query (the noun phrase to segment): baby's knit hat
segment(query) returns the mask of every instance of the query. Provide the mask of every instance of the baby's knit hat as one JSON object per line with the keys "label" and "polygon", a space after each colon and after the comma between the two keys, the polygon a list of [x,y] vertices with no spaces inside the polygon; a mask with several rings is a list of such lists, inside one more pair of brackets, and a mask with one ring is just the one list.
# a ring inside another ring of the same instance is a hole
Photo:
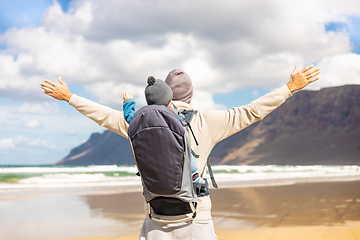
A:
{"label": "baby's knit hat", "polygon": [[183,71],[178,69],[175,69],[170,72],[166,78],[165,82],[169,85],[173,92],[173,100],[175,101],[190,102],[193,96],[193,86],[191,80],[189,76],[186,72]]}
{"label": "baby's knit hat", "polygon": [[145,89],[145,97],[148,105],[161,105],[168,106],[171,101],[173,97],[173,93],[171,89],[168,84],[167,84],[163,81],[159,79],[155,79],[153,76],[149,76],[147,80],[148,84],[148,85]]}

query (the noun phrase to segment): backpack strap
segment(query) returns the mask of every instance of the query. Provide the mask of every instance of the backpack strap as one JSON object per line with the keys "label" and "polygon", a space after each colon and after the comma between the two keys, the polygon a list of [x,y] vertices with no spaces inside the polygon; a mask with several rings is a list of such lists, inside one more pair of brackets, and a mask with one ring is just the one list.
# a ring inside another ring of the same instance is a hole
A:
{"label": "backpack strap", "polygon": [[193,149],[191,149],[191,153],[194,158],[199,158],[199,155],[196,154]]}
{"label": "backpack strap", "polygon": [[190,124],[191,121],[193,117],[198,111],[196,110],[178,109],[174,103],[172,103],[173,108],[174,108],[177,115],[181,117],[186,124],[186,128],[187,126],[190,130],[197,146],[199,145],[198,141],[197,140]]}
{"label": "backpack strap", "polygon": [[205,167],[207,166],[209,173],[212,184],[214,188],[218,188],[218,186],[215,179],[212,169],[210,162],[209,156],[207,159],[206,165],[205,165],[203,170],[201,174],[201,176],[202,178],[205,171]]}
{"label": "backpack strap", "polygon": [[[176,113],[183,118],[187,125],[187,126],[190,130],[195,141],[196,145],[200,145],[199,144],[191,127],[190,123],[193,117],[198,111],[194,110],[178,109],[174,103],[172,103],[173,108],[174,108]],[[214,188],[218,188],[218,186],[215,180],[213,172],[211,166],[209,157],[208,157],[206,165],[208,169],[212,184]],[[195,158],[199,158],[199,154],[198,156],[191,148],[191,152],[192,154]],[[201,176],[202,178],[205,171],[205,165],[204,168],[202,172]]]}
{"label": "backpack strap", "polygon": [[211,166],[209,156],[207,160],[207,165],[210,176],[212,183],[212,184],[214,188],[218,188],[218,186],[215,180],[213,172]]}
{"label": "backpack strap", "polygon": [[191,132],[197,146],[199,145],[199,144],[192,129],[190,124],[188,124],[188,126]]}

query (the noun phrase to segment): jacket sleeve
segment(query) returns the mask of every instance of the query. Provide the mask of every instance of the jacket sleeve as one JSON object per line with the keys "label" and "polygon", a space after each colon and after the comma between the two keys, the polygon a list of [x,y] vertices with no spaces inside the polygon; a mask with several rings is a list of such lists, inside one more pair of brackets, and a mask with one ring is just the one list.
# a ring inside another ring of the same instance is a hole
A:
{"label": "jacket sleeve", "polygon": [[99,125],[108,129],[126,138],[128,137],[127,133],[128,125],[124,119],[124,115],[122,111],[115,110],[108,107],[78,96],[73,94],[68,104],[72,106],[81,113],[95,122]]}
{"label": "jacket sleeve", "polygon": [[247,127],[253,123],[261,120],[275,109],[281,105],[285,100],[291,96],[291,92],[289,90],[286,85],[278,89],[276,89],[246,105],[222,111],[204,111],[204,119],[209,128],[208,128],[212,139],[215,144]]}
{"label": "jacket sleeve", "polygon": [[135,101],[131,100],[129,100],[123,103],[123,108],[125,121],[126,121],[129,125],[132,118],[135,113],[135,105],[136,105]]}

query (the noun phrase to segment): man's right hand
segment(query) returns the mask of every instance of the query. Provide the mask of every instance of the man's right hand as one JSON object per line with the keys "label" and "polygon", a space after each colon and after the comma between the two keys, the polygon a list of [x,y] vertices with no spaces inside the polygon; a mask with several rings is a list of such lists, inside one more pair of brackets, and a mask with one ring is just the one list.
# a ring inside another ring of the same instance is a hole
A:
{"label": "man's right hand", "polygon": [[70,91],[66,83],[59,77],[58,80],[60,84],[53,83],[52,81],[48,80],[44,80],[45,83],[42,83],[40,84],[44,94],[48,95],[58,100],[64,100],[68,102],[73,94]]}

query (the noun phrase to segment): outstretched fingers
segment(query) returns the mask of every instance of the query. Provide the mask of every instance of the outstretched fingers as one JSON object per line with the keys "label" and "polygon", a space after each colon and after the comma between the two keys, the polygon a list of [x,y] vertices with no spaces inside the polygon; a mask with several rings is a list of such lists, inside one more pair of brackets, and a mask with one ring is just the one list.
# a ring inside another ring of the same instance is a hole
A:
{"label": "outstretched fingers", "polygon": [[58,80],[61,85],[66,85],[67,87],[67,84],[60,78],[62,77],[58,77]]}
{"label": "outstretched fingers", "polygon": [[320,74],[320,70],[319,68],[315,68],[317,69],[313,69],[312,71],[309,71],[305,73],[305,78],[306,76],[307,80],[309,80],[314,77]]}
{"label": "outstretched fingers", "polygon": [[44,90],[43,89],[43,93],[47,95],[52,96],[53,94],[54,93]]}
{"label": "outstretched fingers", "polygon": [[54,87],[50,85],[42,83],[40,84],[42,89],[47,92],[52,92],[54,89]]}
{"label": "outstretched fingers", "polygon": [[314,65],[310,65],[306,67],[301,70],[300,72],[303,73],[307,72],[308,70],[314,67]]}
{"label": "outstretched fingers", "polygon": [[59,77],[58,80],[60,84],[55,83],[49,80],[45,79],[44,82],[40,83],[42,90],[43,88],[43,93],[52,97],[58,100],[64,100],[69,101],[72,95],[73,95],[69,90],[66,83]]}
{"label": "outstretched fingers", "polygon": [[49,80],[45,79],[44,82],[45,82],[51,85],[51,86],[55,87],[56,84]]}
{"label": "outstretched fingers", "polygon": [[304,73],[305,75],[309,75],[315,72],[317,72],[321,69],[317,68],[315,68],[310,70],[309,70]]}
{"label": "outstretched fingers", "polygon": [[291,75],[290,81],[287,85],[291,93],[302,89],[312,82],[319,80],[320,69],[318,68],[314,68],[314,65],[310,65],[297,72],[297,66],[294,70]]}
{"label": "outstretched fingers", "polygon": [[312,78],[308,80],[308,83],[311,83],[316,81],[319,80],[319,77],[314,77],[316,78]]}
{"label": "outstretched fingers", "polygon": [[314,77],[320,74],[320,69],[316,69],[318,70],[311,72],[313,73],[308,74],[307,76],[310,78]]}
{"label": "outstretched fingers", "polygon": [[298,70],[298,67],[296,66],[291,74],[292,75],[296,74]]}

